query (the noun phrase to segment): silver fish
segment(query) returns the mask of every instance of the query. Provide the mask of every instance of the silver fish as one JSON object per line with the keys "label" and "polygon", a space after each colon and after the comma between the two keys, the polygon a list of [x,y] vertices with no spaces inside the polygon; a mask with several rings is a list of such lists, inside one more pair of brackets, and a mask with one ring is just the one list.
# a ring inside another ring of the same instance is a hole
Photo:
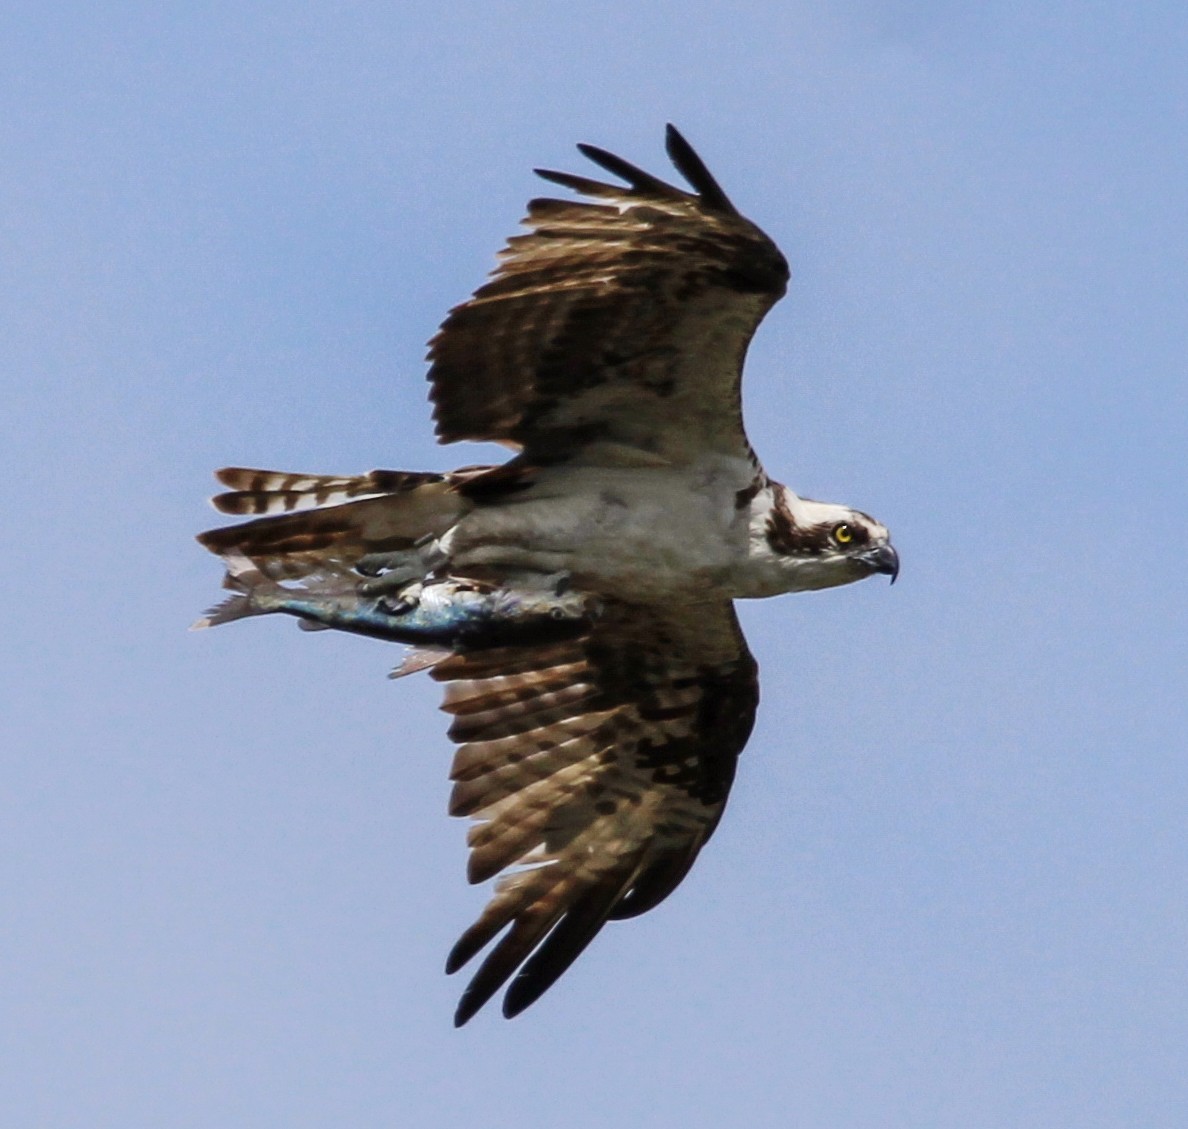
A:
{"label": "silver fish", "polygon": [[330,628],[390,641],[429,647],[469,649],[552,640],[581,633],[598,613],[598,601],[587,594],[562,589],[561,585],[540,577],[540,583],[520,587],[491,585],[449,577],[411,584],[395,592],[379,587],[350,571],[324,571],[301,579],[300,586],[288,587],[263,575],[247,558],[230,555],[224,559],[228,570],[225,584],[237,592],[192,625],[197,630],[246,617],[280,612],[294,616],[311,629]]}

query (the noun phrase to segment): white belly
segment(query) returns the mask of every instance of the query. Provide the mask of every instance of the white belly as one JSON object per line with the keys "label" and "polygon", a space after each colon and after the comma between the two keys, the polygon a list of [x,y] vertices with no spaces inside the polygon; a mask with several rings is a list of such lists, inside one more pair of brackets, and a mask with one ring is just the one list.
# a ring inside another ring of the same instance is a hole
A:
{"label": "white belly", "polygon": [[692,598],[734,594],[721,590],[726,578],[747,555],[747,510],[736,507],[738,493],[750,483],[753,471],[746,461],[718,459],[695,468],[562,467],[543,472],[534,486],[495,505],[479,507],[460,521],[443,539],[442,546],[457,569],[480,568],[570,573],[580,587],[630,600],[655,600],[673,596]]}

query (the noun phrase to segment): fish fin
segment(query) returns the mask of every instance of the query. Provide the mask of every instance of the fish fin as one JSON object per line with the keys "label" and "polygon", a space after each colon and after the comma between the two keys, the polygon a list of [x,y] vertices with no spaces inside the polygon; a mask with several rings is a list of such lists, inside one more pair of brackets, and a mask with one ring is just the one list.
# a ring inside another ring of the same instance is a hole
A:
{"label": "fish fin", "polygon": [[454,653],[451,649],[429,646],[417,646],[409,648],[400,664],[389,673],[388,678],[393,679],[404,677],[432,667],[436,665]]}

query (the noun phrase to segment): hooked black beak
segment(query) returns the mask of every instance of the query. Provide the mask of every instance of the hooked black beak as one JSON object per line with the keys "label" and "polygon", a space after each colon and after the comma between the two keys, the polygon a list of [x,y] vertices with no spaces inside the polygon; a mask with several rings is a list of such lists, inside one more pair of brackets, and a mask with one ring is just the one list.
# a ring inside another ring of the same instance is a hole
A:
{"label": "hooked black beak", "polygon": [[856,555],[858,559],[874,572],[890,575],[892,585],[898,576],[900,565],[898,554],[890,544],[885,544]]}

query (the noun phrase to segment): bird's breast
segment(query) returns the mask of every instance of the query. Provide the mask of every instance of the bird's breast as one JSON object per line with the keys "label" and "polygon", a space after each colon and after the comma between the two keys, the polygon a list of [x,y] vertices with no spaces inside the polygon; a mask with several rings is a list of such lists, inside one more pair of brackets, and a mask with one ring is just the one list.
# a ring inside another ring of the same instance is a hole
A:
{"label": "bird's breast", "polygon": [[729,595],[714,590],[747,553],[747,513],[738,506],[739,492],[754,472],[732,460],[729,465],[677,468],[557,467],[540,474],[532,488],[499,503],[474,509],[442,541],[455,567],[570,573],[581,587],[628,600],[647,601],[682,596]]}

